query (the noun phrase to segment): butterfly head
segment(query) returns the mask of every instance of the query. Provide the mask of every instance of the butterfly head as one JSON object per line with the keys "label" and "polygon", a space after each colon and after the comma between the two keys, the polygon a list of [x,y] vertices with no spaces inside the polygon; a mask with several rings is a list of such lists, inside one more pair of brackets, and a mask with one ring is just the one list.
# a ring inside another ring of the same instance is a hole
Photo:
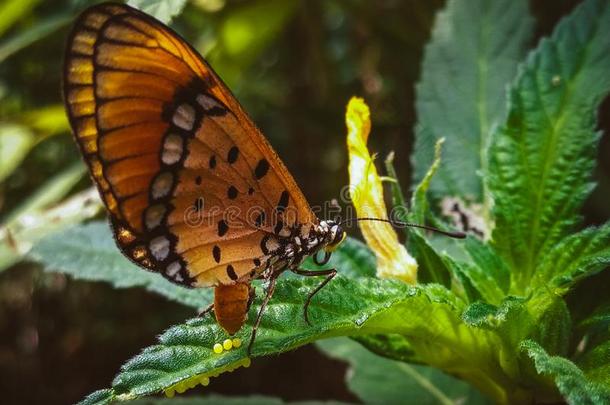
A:
{"label": "butterfly head", "polygon": [[340,223],[330,220],[326,221],[321,221],[320,225],[324,232],[324,243],[325,245],[324,250],[327,252],[331,252],[337,249],[340,244],[346,237],[346,233]]}

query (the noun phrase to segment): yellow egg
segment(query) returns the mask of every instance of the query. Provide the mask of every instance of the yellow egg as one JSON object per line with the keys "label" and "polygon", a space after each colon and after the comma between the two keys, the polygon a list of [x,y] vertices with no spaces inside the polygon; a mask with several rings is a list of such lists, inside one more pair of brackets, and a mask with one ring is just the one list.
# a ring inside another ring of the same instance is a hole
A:
{"label": "yellow egg", "polygon": [[240,347],[242,343],[241,339],[237,338],[234,338],[232,341],[233,347],[238,348]]}
{"label": "yellow egg", "polygon": [[213,351],[218,354],[222,353],[223,349],[223,345],[219,344],[221,343],[216,343],[213,347]]}
{"label": "yellow egg", "polygon": [[224,349],[228,351],[229,350],[233,347],[233,343],[231,339],[225,339],[222,345]]}

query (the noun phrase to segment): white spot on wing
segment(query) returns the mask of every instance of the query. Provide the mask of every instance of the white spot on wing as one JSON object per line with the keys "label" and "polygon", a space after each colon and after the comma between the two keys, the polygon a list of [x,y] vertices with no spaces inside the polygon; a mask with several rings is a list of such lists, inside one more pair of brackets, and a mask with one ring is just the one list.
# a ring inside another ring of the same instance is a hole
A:
{"label": "white spot on wing", "polygon": [[224,107],[214,99],[211,97],[205,94],[199,94],[197,97],[197,102],[203,107],[205,111],[208,111],[216,107],[225,109],[224,108]]}
{"label": "white spot on wing", "polygon": [[162,162],[168,165],[173,164],[177,162],[181,159],[183,153],[184,145],[183,138],[176,134],[168,134],[165,138],[163,146],[162,156]]}
{"label": "white spot on wing", "polygon": [[195,117],[195,110],[190,104],[184,103],[179,106],[174,113],[172,120],[175,125],[185,130],[189,131],[193,129]]}
{"label": "white spot on wing", "polygon": [[180,265],[179,261],[175,261],[168,265],[166,269],[166,274],[171,277],[174,277],[179,272],[181,268],[181,263]]}
{"label": "white spot on wing", "polygon": [[173,185],[173,174],[169,172],[165,172],[158,175],[154,180],[152,184],[152,195],[154,199],[162,198],[168,195]]}
{"label": "white spot on wing", "polygon": [[266,246],[267,251],[271,252],[275,252],[280,246],[279,242],[274,238],[268,238],[266,241],[265,248]]}
{"label": "white spot on wing", "polygon": [[165,259],[169,255],[170,247],[170,243],[168,239],[164,236],[160,236],[151,240],[149,246],[151,253],[157,260],[161,261]]}
{"label": "white spot on wing", "polygon": [[164,215],[166,210],[165,206],[161,204],[157,204],[149,207],[146,211],[145,218],[145,223],[148,230],[152,230],[161,224],[161,221]]}

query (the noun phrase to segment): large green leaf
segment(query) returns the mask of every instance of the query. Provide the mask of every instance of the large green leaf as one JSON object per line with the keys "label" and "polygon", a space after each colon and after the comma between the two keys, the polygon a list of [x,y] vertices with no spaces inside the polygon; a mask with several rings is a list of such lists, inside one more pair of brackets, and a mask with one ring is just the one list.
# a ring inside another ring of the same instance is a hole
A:
{"label": "large green leaf", "polygon": [[512,269],[515,293],[523,293],[527,288],[532,275],[542,258],[580,219],[578,212],[592,188],[591,174],[594,164],[599,133],[595,132],[596,109],[610,88],[610,3],[602,0],[588,0],[562,21],[549,39],[544,39],[521,67],[519,75],[509,92],[509,111],[507,120],[495,135],[490,151],[489,185],[495,204],[494,210],[496,225],[493,234],[495,245]]}
{"label": "large green leaf", "polygon": [[534,286],[548,285],[550,279],[553,287],[557,288],[559,292],[566,292],[575,282],[592,275],[610,266],[610,223],[599,228],[595,227],[588,228],[578,233],[569,236],[554,246],[538,268],[534,280]]}
{"label": "large green leaf", "polygon": [[[317,284],[317,280],[284,278],[279,281],[275,294],[262,320],[252,352],[253,357],[283,352],[313,341],[333,336],[394,333],[407,336],[418,354],[430,364],[475,383],[481,391],[503,403],[524,394],[513,384],[495,358],[503,343],[491,332],[467,326],[459,319],[460,307],[454,296],[445,289],[436,285],[412,287],[398,281],[369,278],[350,279],[338,276],[314,298],[309,308],[309,313],[313,326],[309,326],[304,322],[302,313],[305,297]],[[125,364],[112,385],[117,399],[129,399],[168,389],[192,386],[222,372],[248,363],[245,344],[240,348],[219,355],[212,352],[213,345],[227,337],[210,316],[191,320],[184,324],[173,327],[161,335],[159,344],[148,348]],[[260,293],[250,309],[248,325],[252,325],[261,301]],[[250,335],[250,328],[246,326],[236,335],[246,343]]]}
{"label": "large green leaf", "polygon": [[536,370],[543,375],[550,376],[554,381],[559,391],[568,403],[573,404],[605,404],[610,403],[610,387],[592,381],[588,379],[581,369],[568,359],[557,356],[550,356],[540,345],[533,341],[529,340],[523,342],[521,346],[523,351],[533,360]]}
{"label": "large green leaf", "polygon": [[[286,402],[279,398],[255,395],[246,397],[234,396],[224,396],[213,394],[207,394],[201,397],[167,398],[144,398],[129,402],[134,405],[243,405],[281,405],[285,404],[296,405],[340,405],[345,403],[334,401],[304,401]],[[111,390],[107,389],[94,392],[78,404],[81,405],[104,405],[112,403],[115,399],[114,394]]]}
{"label": "large green leaf", "polygon": [[170,299],[192,307],[200,309],[206,307],[212,300],[212,291],[208,289],[188,289],[169,282],[159,274],[146,271],[133,264],[121,254],[113,239],[108,224],[103,222],[95,222],[68,229],[62,232],[53,234],[41,240],[33,249],[30,255],[33,259],[43,264],[48,271],[61,272],[72,276],[77,279],[108,282],[118,288],[142,287],[160,294]]}
{"label": "large green leaf", "polygon": [[280,398],[260,395],[244,396],[229,396],[213,394],[207,394],[201,397],[168,398],[156,399],[147,398],[130,402],[134,405],[282,405],[286,404],[293,405],[347,405],[345,402],[318,400],[300,401],[285,401]]}
{"label": "large green leaf", "polygon": [[471,265],[463,265],[465,268],[462,272],[469,282],[478,293],[481,299],[492,304],[497,304],[504,299],[509,288],[510,282],[510,273],[506,265],[503,261],[493,250],[489,245],[484,243],[473,237],[469,236],[463,244],[465,250],[472,261]]}
{"label": "large green leaf", "polygon": [[532,32],[533,21],[528,12],[528,2],[524,0],[450,0],[445,10],[438,14],[430,41],[425,50],[421,80],[417,87],[416,108],[419,122],[413,159],[416,184],[423,178],[433,158],[433,150],[436,139],[446,137],[445,154],[438,175],[432,182],[431,191],[434,197],[450,195],[474,198],[478,201],[483,201],[483,183],[480,172],[486,168],[486,150],[490,131],[504,115],[505,85],[515,75],[517,64],[523,57]]}
{"label": "large green leaf", "polygon": [[502,340],[503,345],[498,347],[498,357],[502,363],[503,369],[514,379],[523,378],[523,373],[518,362],[519,346],[524,339],[531,339],[539,342],[544,349],[552,354],[566,355],[570,336],[571,320],[567,307],[562,299],[551,294],[542,293],[527,299],[508,296],[498,307],[482,302],[476,302],[470,305],[464,312],[462,316],[465,323],[474,327],[492,331]]}
{"label": "large green leaf", "polygon": [[441,404],[448,405],[458,403],[464,403],[473,404],[486,402],[480,393],[467,384],[430,367],[409,364],[402,362],[386,359],[375,355],[353,341],[346,338],[336,338],[318,342],[318,346],[329,356],[350,363],[350,369],[346,375],[348,386],[366,404]]}

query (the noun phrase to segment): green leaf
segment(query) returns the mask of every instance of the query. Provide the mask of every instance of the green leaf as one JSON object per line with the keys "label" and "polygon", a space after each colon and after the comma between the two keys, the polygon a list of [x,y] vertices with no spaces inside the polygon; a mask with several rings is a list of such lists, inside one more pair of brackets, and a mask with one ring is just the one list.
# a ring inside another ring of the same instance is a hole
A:
{"label": "green leaf", "polygon": [[471,404],[487,402],[477,391],[467,384],[431,367],[407,364],[402,362],[385,359],[375,355],[356,343],[346,338],[337,338],[317,342],[318,347],[330,357],[348,362],[351,366],[346,376],[348,386],[364,403],[371,404],[445,404],[466,403]]}
{"label": "green leaf", "polygon": [[112,403],[114,400],[114,394],[112,389],[103,389],[94,392],[88,395],[88,396],[78,403],[78,405],[106,405]]}
{"label": "green leaf", "polygon": [[606,340],[590,346],[583,355],[578,358],[577,364],[583,371],[587,377],[590,380],[603,385],[610,392],[610,340],[608,337]]}
{"label": "green leaf", "polygon": [[0,124],[0,183],[4,181],[20,164],[34,144],[35,138],[32,132],[27,127],[11,124]]}
{"label": "green leaf", "polygon": [[418,282],[423,283],[433,282],[446,286],[450,286],[451,275],[454,271],[452,270],[450,265],[452,262],[448,260],[443,260],[443,258],[425,238],[421,236],[419,231],[415,230],[410,230],[410,236],[408,242],[408,250],[418,263]]}
{"label": "green leaf", "polygon": [[[394,158],[394,153],[392,150],[385,159],[384,164],[389,178],[391,179],[390,184],[392,196],[392,208],[391,213],[396,214],[395,218],[404,222],[408,222],[408,210],[405,198],[393,164]],[[405,234],[408,238],[408,228],[403,228]]]}
{"label": "green leaf", "polygon": [[73,12],[63,12],[58,14],[47,17],[36,23],[32,27],[20,31],[0,43],[0,63],[4,62],[9,57],[20,50],[41,39],[45,38],[53,32],[66,25],[73,19]]}
{"label": "green leaf", "polygon": [[515,293],[522,293],[527,290],[533,273],[546,253],[581,220],[578,212],[592,188],[591,177],[599,135],[595,131],[597,107],[610,89],[610,23],[610,3],[602,0],[587,0],[560,23],[550,38],[544,39],[521,67],[518,77],[509,92],[509,110],[507,120],[494,136],[490,151],[489,186],[495,204],[494,211],[496,222],[493,237],[496,247],[512,269]]}
{"label": "green leaf", "polygon": [[524,0],[472,0],[466,1],[450,0],[444,10],[437,15],[430,42],[425,48],[421,80],[416,89],[416,111],[419,119],[413,160],[415,185],[423,178],[433,159],[433,150],[436,139],[446,137],[445,155],[437,177],[432,181],[431,191],[434,198],[449,195],[471,198],[477,201],[483,201],[483,181],[477,174],[487,169],[486,151],[490,132],[503,116],[506,84],[516,73],[517,64],[523,57],[532,33],[533,21],[528,12],[528,2]]}
{"label": "green leaf", "polygon": [[589,316],[582,320],[578,326],[578,330],[584,332],[581,335],[577,350],[576,364],[581,368],[588,378],[603,385],[610,390],[610,301],[606,295],[602,299],[603,303],[598,306]]}
{"label": "green leaf", "polygon": [[608,297],[606,297],[606,303],[601,305],[587,317],[580,322],[580,328],[586,328],[590,330],[600,329],[606,331],[610,331],[610,302],[608,302]]}
{"label": "green leaf", "polygon": [[556,296],[543,293],[527,299],[509,296],[498,306],[482,302],[475,302],[468,307],[462,315],[464,322],[471,326],[496,332],[509,351],[499,354],[499,358],[504,362],[503,368],[517,378],[519,372],[515,357],[520,343],[525,339],[530,338],[540,343],[544,349],[553,354],[567,354],[571,329],[571,319],[569,311],[564,301]]}
{"label": "green leaf", "polygon": [[411,200],[411,211],[408,218],[414,223],[423,224],[429,211],[429,207],[427,195],[432,180],[437,173],[441,164],[441,151],[446,138],[441,138],[436,141],[434,149],[434,158],[421,180],[415,188]]}
{"label": "green leaf", "polygon": [[72,189],[85,173],[85,167],[80,162],[66,169],[52,178],[8,215],[0,226],[0,271],[5,270],[22,259],[30,250],[35,243],[44,236],[94,216],[98,213],[101,206],[96,193],[86,192],[77,194],[59,204],[53,206]]}
{"label": "green leaf", "polygon": [[174,17],[175,17],[181,13],[186,3],[186,0],[128,0],[127,4],[144,12],[152,16],[165,24],[170,24]]}
{"label": "green leaf", "polygon": [[535,286],[548,286],[550,280],[550,285],[558,289],[557,293],[565,293],[577,282],[609,267],[610,263],[610,222],[599,228],[591,227],[569,236],[553,247],[549,254],[545,256],[535,275],[533,282]]}
{"label": "green leaf", "polygon": [[40,241],[33,249],[29,256],[44,265],[46,270],[68,274],[77,279],[108,282],[117,288],[143,287],[185,305],[200,309],[206,307],[212,300],[212,289],[190,289],[179,286],[168,281],[159,274],[146,271],[132,263],[121,254],[113,239],[109,226],[105,223],[99,222],[95,222],[84,225],[76,226],[59,233],[53,234]]}
{"label": "green leaf", "polygon": [[[422,237],[422,230],[410,227],[407,232],[408,238],[408,250],[416,260],[418,264],[418,281],[422,283],[431,282],[449,286],[452,272],[449,266],[450,261],[445,261],[442,257],[426,239]],[[429,212],[429,207],[427,197],[427,192],[431,181],[440,166],[441,160],[441,149],[445,139],[439,139],[435,144],[434,160],[425,175],[415,189],[411,199],[411,210],[407,217],[410,222],[418,224],[424,224]]]}
{"label": "green leaf", "polygon": [[374,334],[376,335],[353,336],[352,339],[358,342],[372,352],[380,356],[387,357],[385,358],[407,362],[422,362],[422,360],[418,358],[416,353],[406,337],[399,334]]}
{"label": "green leaf", "polygon": [[[466,326],[459,319],[460,306],[458,301],[449,291],[438,285],[412,287],[398,281],[369,278],[350,279],[338,276],[315,296],[308,310],[313,327],[304,322],[302,313],[305,297],[319,281],[308,279],[281,278],[278,282],[275,294],[263,316],[252,351],[253,357],[283,352],[320,339],[344,335],[399,334],[407,337],[420,356],[430,364],[475,383],[480,390],[493,398],[505,401],[521,393],[520,389],[511,382],[493,359],[502,343],[491,332]],[[112,384],[117,400],[126,400],[168,389],[182,389],[201,383],[207,384],[209,378],[225,371],[247,364],[246,349],[253,320],[257,314],[262,297],[259,292],[250,310],[248,324],[236,334],[244,343],[241,348],[218,354],[213,353],[212,348],[214,344],[225,339],[226,335],[210,316],[195,319],[171,328],[160,336],[159,344],[148,348],[125,364]]]}
{"label": "green leaf", "polygon": [[537,372],[543,375],[550,376],[554,381],[558,390],[567,402],[571,404],[603,404],[610,403],[610,389],[594,382],[590,381],[580,368],[568,359],[557,356],[551,356],[537,343],[531,340],[527,340],[521,344],[521,348],[533,361]]}
{"label": "green leaf", "polygon": [[[255,395],[246,397],[238,397],[224,396],[213,394],[207,394],[203,397],[167,398],[149,398],[130,401],[132,405],[242,405],[280,405],[284,404],[299,405],[339,405],[343,403],[333,401],[308,401],[286,402],[279,398]],[[111,389],[105,389],[93,393],[78,404],[81,405],[103,405],[110,404],[116,399]]]}
{"label": "green leaf", "polygon": [[510,285],[510,273],[507,266],[502,259],[494,251],[492,247],[471,236],[470,235],[462,245],[472,260],[473,265],[461,265],[464,269],[461,272],[475,289],[483,300],[492,304],[499,304],[505,297]]}
{"label": "green leaf", "polygon": [[243,405],[281,405],[285,404],[296,405],[346,405],[346,403],[334,401],[318,401],[314,400],[308,401],[290,401],[286,402],[280,398],[257,395],[243,397],[237,396],[227,396],[207,393],[203,396],[195,397],[173,398],[149,398],[132,401],[129,404],[138,405]]}

